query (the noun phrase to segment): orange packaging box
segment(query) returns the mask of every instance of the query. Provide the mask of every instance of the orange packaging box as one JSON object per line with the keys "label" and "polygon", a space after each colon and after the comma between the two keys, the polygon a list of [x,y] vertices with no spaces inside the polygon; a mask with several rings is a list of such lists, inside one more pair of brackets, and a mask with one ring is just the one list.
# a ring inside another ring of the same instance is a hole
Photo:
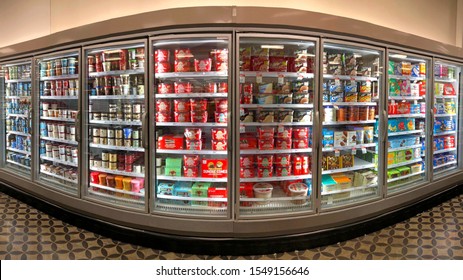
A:
{"label": "orange packaging box", "polygon": [[228,173],[228,160],[226,159],[203,159],[201,165],[201,177],[208,178],[226,178]]}

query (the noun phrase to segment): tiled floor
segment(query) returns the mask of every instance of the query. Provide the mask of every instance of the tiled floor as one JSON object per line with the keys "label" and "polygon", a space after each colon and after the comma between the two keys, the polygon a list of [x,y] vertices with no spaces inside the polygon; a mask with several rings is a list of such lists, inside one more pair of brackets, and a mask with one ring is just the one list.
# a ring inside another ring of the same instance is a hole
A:
{"label": "tiled floor", "polygon": [[454,198],[432,209],[410,219],[367,235],[333,245],[301,251],[297,251],[266,255],[244,256],[220,256],[194,255],[161,251],[120,242],[73,226],[56,219],[0,192],[0,259],[170,259],[319,259],[456,259],[463,260],[463,195]]}

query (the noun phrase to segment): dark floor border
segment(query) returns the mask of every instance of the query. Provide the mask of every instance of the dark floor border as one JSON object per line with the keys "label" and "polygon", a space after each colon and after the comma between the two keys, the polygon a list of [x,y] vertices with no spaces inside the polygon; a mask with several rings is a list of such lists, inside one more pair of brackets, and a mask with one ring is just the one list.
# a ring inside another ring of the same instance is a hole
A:
{"label": "dark floor border", "polygon": [[130,228],[84,216],[35,197],[27,193],[0,182],[0,191],[58,219],[77,227],[120,241],[164,251],[202,255],[254,255],[269,254],[301,250],[324,246],[344,241],[379,230],[410,218],[463,193],[463,184],[452,187],[447,190],[429,197],[418,202],[385,214],[360,222],[322,231],[273,237],[253,238],[211,238],[178,236],[159,233]]}

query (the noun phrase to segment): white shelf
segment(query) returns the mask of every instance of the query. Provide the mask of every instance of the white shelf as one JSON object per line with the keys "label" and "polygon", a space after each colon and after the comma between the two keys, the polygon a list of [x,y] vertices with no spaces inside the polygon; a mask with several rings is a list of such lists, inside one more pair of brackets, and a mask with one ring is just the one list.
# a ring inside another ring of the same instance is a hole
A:
{"label": "white shelf", "polygon": [[323,102],[323,106],[375,106],[379,104],[375,102]]}
{"label": "white shelf", "polygon": [[289,123],[273,122],[264,123],[256,122],[240,122],[240,125],[243,126],[311,126],[314,124],[311,122],[287,122]]}
{"label": "white shelf", "polygon": [[31,79],[29,78],[25,79],[17,79],[5,80],[5,83],[13,83],[24,82],[28,83],[26,82],[31,82]]}
{"label": "white shelf", "polygon": [[458,81],[455,79],[442,78],[434,77],[434,82],[450,83],[454,83]]}
{"label": "white shelf", "polygon": [[26,151],[21,150],[8,147],[7,150],[10,151],[23,154],[27,155],[31,155],[31,153]]}
{"label": "white shelf", "polygon": [[170,93],[166,94],[155,94],[156,99],[163,98],[226,98],[228,97],[228,93],[187,93],[179,94],[173,93]]}
{"label": "white shelf", "polygon": [[[117,204],[122,203],[126,203],[143,205],[145,201],[144,199],[140,199],[140,200],[128,197],[122,196],[115,196],[114,194],[110,194],[97,191],[94,190],[90,188],[89,187],[88,192],[89,194],[97,196],[111,200],[115,203]],[[116,190],[111,188],[113,192],[114,190]]]}
{"label": "white shelf", "polygon": [[335,79],[337,78],[341,80],[349,80],[353,79],[356,81],[377,81],[378,79],[377,77],[359,76],[338,75],[323,74],[323,78],[326,79]]}
{"label": "white shelf", "polygon": [[457,164],[457,161],[451,161],[453,162],[448,162],[440,165],[434,166],[433,165],[434,169],[435,169],[451,165]]}
{"label": "white shelf", "polygon": [[44,77],[40,77],[40,80],[43,81],[57,80],[68,79],[78,79],[79,77],[79,75],[78,74],[74,74],[72,75],[62,75],[56,76]]}
{"label": "white shelf", "polygon": [[92,100],[112,100],[117,99],[117,100],[121,99],[136,100],[143,99],[146,97],[143,95],[101,95],[97,96],[89,96],[89,99]]}
{"label": "white shelf", "polygon": [[301,78],[310,79],[314,78],[314,74],[312,73],[307,73],[287,72],[269,72],[249,71],[240,71],[240,75],[244,75],[246,77],[256,77],[258,73],[261,74],[263,78],[268,78],[266,77],[273,78],[278,78],[280,74],[281,75],[282,75],[286,78]]}
{"label": "white shelf", "polygon": [[40,119],[43,120],[52,120],[56,121],[71,122],[75,122],[76,120],[71,118],[67,118],[53,117],[42,117],[41,115]]}
{"label": "white shelf", "polygon": [[89,146],[93,148],[97,148],[113,150],[132,151],[144,152],[144,148],[140,147],[134,147],[118,146],[104,145],[100,144],[96,144],[90,143]]}
{"label": "white shelf", "polygon": [[107,173],[120,175],[124,176],[137,177],[145,178],[145,174],[141,173],[129,172],[117,170],[113,170],[99,167],[90,167],[90,170],[95,171]]}
{"label": "white shelf", "polygon": [[92,120],[88,122],[91,124],[95,124],[112,125],[126,125],[141,126],[143,122],[139,121],[119,121],[101,120]]}
{"label": "white shelf", "polygon": [[457,150],[457,148],[447,148],[449,149],[438,150],[433,152],[434,155],[448,152],[452,152]]}
{"label": "white shelf", "polygon": [[24,118],[28,118],[28,115],[24,114],[19,114],[7,113],[7,115],[6,113],[7,117],[17,117]]}
{"label": "white shelf", "polygon": [[227,202],[228,200],[228,198],[227,197],[223,198],[218,198],[198,197],[190,197],[178,196],[168,195],[156,194],[156,198],[161,199],[171,200],[180,201],[195,201],[214,202]]}
{"label": "white shelf", "polygon": [[452,117],[457,115],[455,114],[435,114],[436,119],[438,117]]}
{"label": "white shelf", "polygon": [[424,96],[389,96],[388,99],[391,100],[420,100],[424,98]]}
{"label": "white shelf", "polygon": [[142,74],[146,73],[144,69],[136,69],[134,70],[121,70],[102,72],[94,72],[88,73],[89,77],[96,77],[109,76],[124,75],[130,74],[128,75]]}
{"label": "white shelf", "polygon": [[227,151],[213,150],[179,150],[161,149],[157,149],[156,152],[158,154],[179,154],[198,155],[227,155]]}
{"label": "white shelf", "polygon": [[264,154],[279,154],[298,153],[310,153],[312,152],[312,148],[308,148],[304,149],[279,149],[269,150],[249,149],[241,149],[240,151],[240,155],[245,155]]}
{"label": "white shelf", "polygon": [[24,165],[10,160],[7,160],[5,161],[11,164],[13,164],[19,166],[28,170],[31,170],[31,167],[27,166]]}
{"label": "white shelf", "polygon": [[187,182],[227,182],[227,177],[223,178],[213,178],[193,177],[173,176],[161,175],[157,175],[156,178],[158,180],[180,181]]}
{"label": "white shelf", "polygon": [[252,109],[271,108],[278,109],[282,108],[289,109],[302,109],[313,108],[313,104],[240,104],[240,107],[246,109]]}
{"label": "white shelf", "polygon": [[422,157],[418,158],[409,161],[405,161],[403,162],[390,165],[387,166],[387,169],[390,169],[398,167],[405,166],[410,164],[422,162],[424,160],[421,158]]}
{"label": "white shelf", "polygon": [[443,131],[445,132],[434,133],[433,137],[434,135],[434,137],[438,136],[451,135],[458,133],[455,131]]}
{"label": "white shelf", "polygon": [[44,174],[58,179],[72,183],[77,184],[77,180],[72,180],[56,174],[48,173],[50,172],[40,171],[40,174]]}
{"label": "white shelf", "polygon": [[12,131],[7,131],[7,134],[13,134],[22,136],[29,137],[31,136],[31,134],[22,132]]}
{"label": "white shelf", "polygon": [[360,149],[370,147],[375,147],[379,144],[375,143],[366,143],[364,144],[360,144],[349,146],[342,146],[330,147],[326,147],[322,148],[322,151],[325,152],[333,152],[337,150],[343,150]]}
{"label": "white shelf", "polygon": [[458,99],[458,96],[456,95],[434,95],[435,98],[439,98],[454,99]]}
{"label": "white shelf", "polygon": [[78,100],[79,98],[79,96],[40,96],[40,100]]}
{"label": "white shelf", "polygon": [[159,73],[155,73],[154,78],[157,79],[178,78],[191,78],[195,79],[200,78],[228,78],[228,71],[212,71],[208,72],[181,72]]}
{"label": "white shelf", "polygon": [[407,80],[416,81],[426,80],[426,76],[415,77],[411,76],[394,75],[389,75],[389,79]]}
{"label": "white shelf", "polygon": [[76,163],[65,161],[58,159],[53,158],[41,155],[40,158],[41,159],[54,162],[55,163],[56,163],[69,166],[78,167],[78,164]]}
{"label": "white shelf", "polygon": [[90,183],[90,187],[92,187],[96,188],[110,191],[118,193],[124,194],[141,197],[144,197],[144,193],[138,193],[121,189],[117,189],[112,187],[105,186],[93,183]]}
{"label": "white shelf", "polygon": [[40,140],[46,140],[56,142],[64,143],[72,145],[76,145],[79,143],[76,141],[63,139],[48,137],[40,136]]}
{"label": "white shelf", "polygon": [[366,121],[343,121],[325,122],[324,120],[323,125],[324,126],[343,125],[354,124],[373,124],[377,121],[375,120],[368,120]]}
{"label": "white shelf", "polygon": [[396,178],[390,179],[387,180],[388,183],[396,181],[405,179],[411,177],[422,174],[426,171],[423,170],[422,171],[414,173],[410,173],[410,174],[404,176],[400,176]]}
{"label": "white shelf", "polygon": [[282,181],[296,180],[303,179],[307,179],[312,178],[312,175],[311,174],[307,174],[305,175],[295,175],[283,176],[263,177],[244,178],[240,178],[240,182],[263,182]]}
{"label": "white shelf", "polygon": [[344,172],[357,170],[366,169],[371,169],[375,167],[375,164],[358,158],[354,158],[354,165],[353,167],[343,168],[331,170],[324,170],[323,169],[322,174],[331,174]]}
{"label": "white shelf", "polygon": [[185,127],[227,127],[227,123],[204,123],[184,122],[156,122],[155,126],[166,126]]}
{"label": "white shelf", "polygon": [[[388,137],[395,136],[405,135],[414,134],[420,133],[420,134],[424,132],[421,130],[411,130],[409,131],[393,132],[388,132]],[[378,137],[378,135],[375,135],[375,137]]]}
{"label": "white shelf", "polygon": [[32,97],[30,96],[5,96],[5,99],[29,99]]}
{"label": "white shelf", "polygon": [[427,116],[424,114],[391,114],[393,115],[388,115],[388,118],[398,118],[409,117],[420,118],[424,118]]}
{"label": "white shelf", "polygon": [[422,146],[421,144],[417,144],[415,145],[410,146],[395,148],[386,150],[388,151],[386,152],[393,152],[398,151],[411,149],[416,148],[421,148]]}
{"label": "white shelf", "polygon": [[371,188],[378,188],[378,184],[370,184],[370,185],[354,187],[349,188],[345,189],[336,190],[330,191],[323,191],[322,190],[321,195],[331,195],[335,194],[348,192],[355,191],[363,190]]}

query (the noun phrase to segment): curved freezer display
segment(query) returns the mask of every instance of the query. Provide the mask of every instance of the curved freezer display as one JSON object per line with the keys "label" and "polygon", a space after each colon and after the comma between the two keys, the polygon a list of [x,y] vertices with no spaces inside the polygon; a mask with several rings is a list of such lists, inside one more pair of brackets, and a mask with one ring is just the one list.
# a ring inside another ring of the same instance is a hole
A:
{"label": "curved freezer display", "polygon": [[[339,218],[332,224],[343,225],[342,219],[356,220],[343,214],[355,208],[383,212],[399,197],[415,191],[418,197],[426,196],[426,186],[461,172],[460,130],[461,78],[461,62],[402,49],[325,37],[257,32],[250,33],[227,29],[222,32],[181,33],[107,42],[96,42],[78,48],[36,55],[26,59],[1,62],[1,140],[5,148],[1,152],[1,171],[36,183],[44,188],[42,196],[53,189],[54,195],[69,194],[77,201],[92,207],[87,214],[100,218],[124,219],[124,224],[168,232],[173,227],[178,234],[189,235],[190,229],[212,237],[221,225],[228,225],[221,234],[230,236],[293,233],[324,228],[333,223],[320,220],[324,214]],[[278,220],[292,226],[287,231],[279,230]],[[191,222],[217,226],[197,228]]]}

